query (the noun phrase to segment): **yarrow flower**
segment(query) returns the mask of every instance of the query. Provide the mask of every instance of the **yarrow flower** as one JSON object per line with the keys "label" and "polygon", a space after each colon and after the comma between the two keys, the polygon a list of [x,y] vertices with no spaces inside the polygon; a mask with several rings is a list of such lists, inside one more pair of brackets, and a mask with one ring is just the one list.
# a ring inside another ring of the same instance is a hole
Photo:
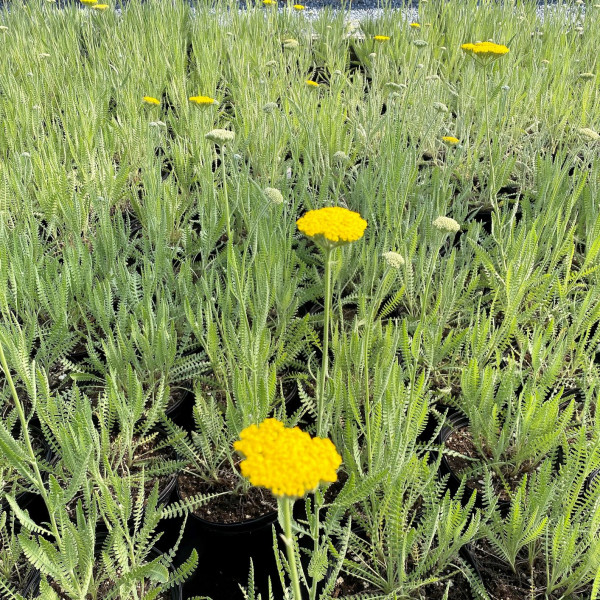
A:
{"label": "yarrow flower", "polygon": [[599,134],[595,131],[589,128],[581,128],[578,130],[579,134],[580,134],[589,139],[595,141],[600,140],[600,134]]}
{"label": "yarrow flower", "polygon": [[235,133],[233,131],[222,129],[214,129],[205,135],[206,139],[220,145],[233,141],[235,137]]}
{"label": "yarrow flower", "polygon": [[418,39],[416,40],[414,40],[413,43],[416,47],[422,48],[428,46],[428,42],[424,40]]}
{"label": "yarrow flower", "polygon": [[419,23],[413,22],[414,23],[410,23],[410,27],[416,29],[417,29],[421,27]]}
{"label": "yarrow flower", "polygon": [[449,109],[448,108],[444,103],[440,102],[434,102],[432,106],[437,112],[442,113],[447,113]]}
{"label": "yarrow flower", "polygon": [[579,76],[580,79],[587,81],[594,79],[595,79],[596,76],[595,73],[587,72],[583,73],[580,73]]}
{"label": "yarrow flower", "polygon": [[321,482],[336,482],[337,472],[342,460],[333,443],[327,438],[312,437],[297,427],[286,428],[283,423],[272,417],[257,425],[253,424],[241,431],[239,440],[234,443],[234,449],[245,456],[240,465],[242,474],[256,487],[266,487],[277,497],[299,498],[316,489]]}
{"label": "yarrow flower", "polygon": [[148,96],[144,96],[142,100],[143,100],[144,103],[151,105],[160,105],[160,101],[157,99],[153,97]]}
{"label": "yarrow flower", "polygon": [[387,82],[385,85],[387,88],[396,92],[400,92],[408,87],[406,86],[408,85],[404,84],[391,82]]}
{"label": "yarrow flower", "polygon": [[265,194],[270,201],[275,204],[283,204],[284,200],[283,196],[280,190],[275,188],[267,187],[264,191]]}
{"label": "yarrow flower", "polygon": [[390,39],[390,37],[389,36],[381,35],[375,35],[374,38],[375,41],[389,41]]}
{"label": "yarrow flower", "polygon": [[456,145],[458,144],[460,140],[458,138],[451,136],[443,136],[442,139],[445,143],[447,143],[451,145]]}
{"label": "yarrow flower", "polygon": [[400,269],[405,263],[404,258],[398,253],[391,251],[389,251],[382,254],[382,256],[386,262],[389,266],[396,269]]}
{"label": "yarrow flower", "polygon": [[274,102],[270,102],[265,104],[262,108],[263,111],[269,113],[273,112],[274,110],[278,109],[278,104]]}
{"label": "yarrow flower", "polygon": [[345,152],[341,151],[336,151],[333,156],[333,161],[339,164],[342,164],[346,163],[349,159],[349,157]]}
{"label": "yarrow flower", "polygon": [[467,43],[462,45],[461,47],[464,51],[469,52],[476,56],[485,58],[488,57],[494,57],[503,55],[509,53],[509,48],[504,45],[496,44],[494,42],[485,42]]}
{"label": "yarrow flower", "polygon": [[456,233],[460,230],[460,226],[458,222],[451,218],[443,216],[439,216],[432,223],[438,230],[447,232],[452,233]]}
{"label": "yarrow flower", "polygon": [[306,80],[306,84],[311,87],[319,87],[319,83],[316,82],[311,80]]}
{"label": "yarrow flower", "polygon": [[368,222],[362,218],[359,213],[351,211],[342,207],[325,207],[320,209],[308,211],[296,222],[299,230],[309,237],[313,238],[317,243],[321,242],[327,246],[338,245],[358,240],[363,237]]}
{"label": "yarrow flower", "polygon": [[294,49],[298,47],[299,43],[296,39],[290,38],[282,40],[282,44],[284,49]]}
{"label": "yarrow flower", "polygon": [[189,97],[189,101],[199,106],[203,106],[207,105],[218,104],[218,103],[215,99],[205,96],[191,96],[193,97]]}

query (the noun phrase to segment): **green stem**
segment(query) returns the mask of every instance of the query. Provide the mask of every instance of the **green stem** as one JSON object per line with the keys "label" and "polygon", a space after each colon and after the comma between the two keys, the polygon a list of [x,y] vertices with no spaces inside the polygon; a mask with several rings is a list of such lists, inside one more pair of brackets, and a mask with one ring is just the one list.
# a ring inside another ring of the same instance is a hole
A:
{"label": "green stem", "polygon": [[495,196],[496,183],[491,140],[490,136],[489,119],[488,79],[487,70],[487,64],[484,67],[484,105],[485,115],[486,133],[490,165],[490,183],[489,187],[490,195],[490,202],[493,208],[496,208]]}
{"label": "green stem", "polygon": [[319,392],[317,400],[318,417],[317,420],[317,436],[322,436],[323,433],[322,429],[323,425],[322,421],[325,397],[325,392],[326,382],[328,375],[328,361],[329,333],[331,305],[331,272],[333,248],[324,247],[325,257],[325,293],[324,321],[323,344],[323,351],[321,371],[321,375],[319,383]]}
{"label": "green stem", "polygon": [[223,190],[225,203],[226,225],[227,234],[228,240],[228,245],[231,245],[233,241],[231,236],[230,213],[228,197],[226,176],[225,155],[226,148],[224,144],[221,148],[221,160],[223,184]]}
{"label": "green stem", "polygon": [[278,497],[279,506],[283,514],[283,519],[284,539],[290,571],[290,575],[293,595],[292,596],[294,600],[302,600],[294,548],[292,528],[292,520],[291,516],[292,510],[293,500],[286,497]]}
{"label": "green stem", "polygon": [[370,406],[370,385],[369,360],[368,362],[369,354],[370,334],[373,320],[369,319],[366,325],[367,329],[364,340],[365,348],[365,398],[364,402],[365,410],[365,418],[367,442],[368,463],[367,467],[370,468],[372,464],[372,450],[371,429]]}

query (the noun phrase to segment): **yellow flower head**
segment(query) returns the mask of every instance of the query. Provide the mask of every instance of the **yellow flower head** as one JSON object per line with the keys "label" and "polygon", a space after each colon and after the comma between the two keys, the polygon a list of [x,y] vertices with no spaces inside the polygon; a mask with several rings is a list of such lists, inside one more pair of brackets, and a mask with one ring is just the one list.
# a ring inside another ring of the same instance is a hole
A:
{"label": "yellow flower head", "polygon": [[443,135],[442,140],[448,144],[452,145],[456,145],[458,144],[460,140],[458,138],[451,136],[444,136]]}
{"label": "yellow flower head", "polygon": [[478,57],[494,57],[501,56],[508,53],[509,49],[505,46],[491,42],[478,42],[476,43],[467,43],[462,45],[461,47],[464,51],[469,52]]}
{"label": "yellow flower head", "polygon": [[98,3],[98,0],[81,0],[82,3],[88,6],[92,6]]}
{"label": "yellow flower head", "polygon": [[305,10],[305,6],[301,4],[296,4],[292,7],[297,11],[301,11]]}
{"label": "yellow flower head", "polygon": [[358,240],[363,237],[368,222],[362,218],[359,213],[351,211],[342,207],[325,207],[320,209],[308,211],[297,222],[298,229],[308,237],[315,238],[315,242],[323,242],[327,245],[338,245]]}
{"label": "yellow flower head", "polygon": [[234,448],[244,456],[241,466],[241,473],[249,479],[252,485],[269,489],[275,496],[294,498],[299,498],[316,489],[321,481],[334,483],[337,479],[337,472],[342,460],[331,440],[324,438],[311,438],[309,434],[296,427],[286,428],[283,423],[272,417],[257,425],[253,424],[240,432],[240,439],[234,443]]}
{"label": "yellow flower head", "polygon": [[410,27],[416,29],[420,28],[421,27],[419,23],[413,22],[411,24],[410,22]]}
{"label": "yellow flower head", "polygon": [[317,82],[310,80],[306,80],[306,84],[311,87],[319,87],[319,85]]}
{"label": "yellow flower head", "polygon": [[92,8],[99,11],[103,11],[109,8],[109,5],[107,4],[96,4],[92,6]]}
{"label": "yellow flower head", "polygon": [[189,97],[189,101],[199,106],[204,106],[208,105],[217,104],[217,102],[215,99],[205,96],[191,96],[193,97]]}
{"label": "yellow flower head", "polygon": [[143,100],[144,103],[152,105],[160,105],[160,101],[157,99],[153,97],[148,96],[144,96],[142,100]]}
{"label": "yellow flower head", "polygon": [[375,35],[374,38],[375,41],[381,41],[381,42],[390,40],[390,38],[389,36],[381,35]]}
{"label": "yellow flower head", "polygon": [[263,5],[268,6],[275,6],[277,5],[277,1],[275,0],[263,0]]}

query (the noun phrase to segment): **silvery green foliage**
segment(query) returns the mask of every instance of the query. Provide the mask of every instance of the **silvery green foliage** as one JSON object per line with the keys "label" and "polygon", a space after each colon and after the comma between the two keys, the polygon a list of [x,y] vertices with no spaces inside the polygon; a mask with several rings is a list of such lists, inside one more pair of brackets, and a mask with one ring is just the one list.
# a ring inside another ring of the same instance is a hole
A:
{"label": "silvery green foliage", "polygon": [[[476,360],[472,360],[467,368],[463,370],[461,381],[462,393],[457,402],[469,420],[469,429],[481,463],[491,469],[504,481],[504,477],[511,478],[535,469],[548,455],[553,456],[572,428],[575,405],[574,400],[563,400],[556,374],[561,361],[558,353],[558,360],[548,367],[542,380],[538,382],[532,377],[526,377],[518,368],[510,367],[499,369],[490,366],[480,369]],[[471,476],[477,474],[474,466],[470,471]]]}
{"label": "silvery green foliage", "polygon": [[[183,582],[197,566],[197,555],[195,550],[179,568],[173,570],[172,562],[181,537],[170,552],[153,557],[150,552],[160,537],[155,531],[163,511],[158,504],[158,485],[146,497],[144,493],[144,477],[134,483],[131,479],[117,477],[104,480],[99,492],[85,502],[78,500],[75,511],[75,521],[68,513],[65,505],[55,507],[58,535],[51,541],[37,535],[29,528],[27,520],[22,520],[23,531],[19,536],[19,542],[30,563],[41,572],[40,597],[48,600],[58,598],[53,586],[57,586],[70,600],[81,600],[96,595],[99,589],[105,589],[103,599],[154,599],[162,592]],[[105,537],[96,535],[98,515],[107,523],[108,533]]]}

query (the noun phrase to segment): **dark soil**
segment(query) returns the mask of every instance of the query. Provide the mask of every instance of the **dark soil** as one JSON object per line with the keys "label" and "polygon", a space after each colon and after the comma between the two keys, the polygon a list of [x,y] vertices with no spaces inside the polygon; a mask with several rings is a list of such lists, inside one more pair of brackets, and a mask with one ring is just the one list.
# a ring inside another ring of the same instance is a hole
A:
{"label": "dark soil", "polygon": [[179,492],[183,499],[199,493],[205,494],[227,492],[231,493],[221,496],[198,508],[193,511],[196,516],[207,521],[224,524],[233,524],[260,517],[277,510],[277,502],[274,496],[267,489],[251,487],[245,495],[236,493],[240,486],[240,476],[231,470],[223,470],[220,474],[220,482],[205,482],[189,473],[181,473],[178,478]]}
{"label": "dark soil", "polygon": [[[467,426],[453,430],[446,440],[445,445],[450,449],[470,458],[480,459],[481,455],[473,442],[473,437]],[[447,455],[446,459],[453,472],[460,478],[462,474],[478,466],[478,461],[469,460],[462,457]],[[504,486],[501,478],[493,471],[491,470],[493,489],[500,500],[510,501],[510,496]],[[484,487],[482,470],[478,474],[468,477],[467,482],[467,487],[477,490],[481,492]],[[503,474],[506,481],[512,491],[517,488],[522,478],[522,473],[512,476],[507,474]]]}
{"label": "dark soil", "polygon": [[[470,585],[462,573],[458,573],[448,580],[440,581],[424,586],[415,592],[415,598],[420,598],[424,600],[442,600],[449,580],[450,586],[449,598],[452,600],[472,600],[473,597],[470,590]],[[347,598],[357,594],[372,593],[382,593],[369,583],[351,574],[342,573],[338,578],[334,589],[331,596],[333,598]]]}
{"label": "dark soil", "polygon": [[[483,539],[472,544],[472,552],[477,561],[484,584],[492,600],[522,600],[530,598],[543,598],[545,593],[545,565],[542,558],[537,558],[534,562],[532,574],[525,554],[517,558],[516,567],[516,574],[512,571],[511,567],[500,558],[487,540]],[[591,591],[591,583],[578,593],[569,597],[575,600],[589,599]],[[557,600],[564,596],[559,590],[548,597],[553,600]]]}
{"label": "dark soil", "polygon": [[341,573],[336,582],[336,585],[331,595],[332,598],[342,598],[351,597],[356,594],[363,593],[375,593],[379,591],[374,588],[367,582],[353,575],[345,573]]}

